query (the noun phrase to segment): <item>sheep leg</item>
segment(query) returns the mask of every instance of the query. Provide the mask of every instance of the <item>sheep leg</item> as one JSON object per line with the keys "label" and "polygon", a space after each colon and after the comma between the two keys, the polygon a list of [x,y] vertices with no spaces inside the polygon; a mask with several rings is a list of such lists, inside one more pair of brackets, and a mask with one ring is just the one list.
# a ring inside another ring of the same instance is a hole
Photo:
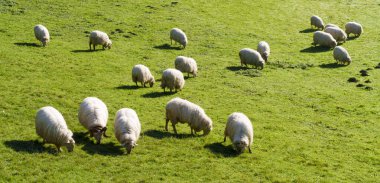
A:
{"label": "sheep leg", "polygon": [[175,134],[178,135],[177,132],[176,128],[174,123],[172,123],[172,126]]}
{"label": "sheep leg", "polygon": [[93,49],[95,52],[95,47],[96,47],[94,43],[93,45]]}
{"label": "sheep leg", "polygon": [[249,153],[252,153],[250,146],[248,146]]}
{"label": "sheep leg", "polygon": [[141,84],[145,89],[145,83],[141,82]]}
{"label": "sheep leg", "polygon": [[172,46],[172,41],[174,40],[170,39],[171,43]]}
{"label": "sheep leg", "polygon": [[166,120],[165,130],[168,131],[168,125],[169,119],[167,117]]}
{"label": "sheep leg", "polygon": [[187,72],[188,76],[187,76],[189,79],[189,72],[188,74]]}
{"label": "sheep leg", "polygon": [[224,142],[226,142],[226,136],[224,136]]}
{"label": "sheep leg", "polygon": [[136,86],[137,88],[138,86],[137,81],[135,82]]}
{"label": "sheep leg", "polygon": [[56,147],[58,151],[58,152],[62,152],[62,151],[59,145],[56,145]]}
{"label": "sheep leg", "polygon": [[89,44],[90,52],[91,50],[91,41]]}
{"label": "sheep leg", "polygon": [[195,135],[193,133],[193,128],[191,128],[191,135]]}

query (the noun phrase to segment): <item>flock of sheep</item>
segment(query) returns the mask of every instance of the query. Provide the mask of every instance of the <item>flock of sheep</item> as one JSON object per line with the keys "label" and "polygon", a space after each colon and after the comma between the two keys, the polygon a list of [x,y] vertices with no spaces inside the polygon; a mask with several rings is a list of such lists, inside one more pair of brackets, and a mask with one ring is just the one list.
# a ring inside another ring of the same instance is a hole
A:
{"label": "flock of sheep", "polygon": [[[69,152],[73,150],[75,142],[72,131],[69,130],[63,117],[59,111],[52,107],[48,106],[40,109],[37,113],[35,121],[36,131],[39,136],[43,138],[43,142],[55,144],[58,150],[61,151],[60,147],[65,146]],[[338,63],[351,64],[351,59],[346,49],[336,44],[339,42],[345,42],[350,33],[359,36],[364,32],[362,26],[355,22],[348,22],[345,26],[345,31],[333,24],[327,24],[325,27],[321,18],[317,16],[311,16],[311,25],[323,30],[314,32],[313,39],[313,46],[320,45],[334,48],[333,53],[334,58]],[[213,127],[212,122],[201,107],[189,101],[177,97],[169,101],[166,106],[166,119],[165,130],[168,131],[168,123],[171,121],[174,133],[177,134],[176,126],[177,122],[186,123],[191,127],[191,134],[195,134],[196,132],[203,131],[203,135],[209,134]],[[79,121],[88,131],[91,137],[94,137],[98,145],[103,137],[109,137],[106,135],[108,116],[108,110],[106,106],[100,99],[93,97],[89,97],[84,99],[79,108],[78,117]],[[114,125],[114,132],[115,136],[122,146],[126,148],[128,155],[137,144],[141,131],[141,125],[137,114],[133,109],[125,108],[121,108],[116,114]],[[233,144],[233,148],[241,154],[247,147],[251,154],[251,147],[253,140],[253,128],[251,122],[247,116],[242,113],[234,112],[228,118],[224,133],[224,142],[228,136]],[[193,58],[182,56],[178,56],[174,61],[175,69],[171,68],[164,70],[162,74],[161,85],[162,89],[168,88],[170,92],[180,90],[184,87],[185,81],[182,72],[197,76],[197,63]],[[270,55],[270,48],[268,42],[260,41],[257,47],[257,51],[250,48],[244,48],[239,51],[239,55],[241,64],[246,66],[250,65],[262,70]],[[138,64],[133,67],[132,72],[132,80],[137,85],[138,81],[144,88],[148,83],[151,88],[155,84],[155,79],[148,67]],[[112,42],[106,33],[99,31],[92,31],[89,37],[89,48],[95,50],[96,45],[102,45],[103,49],[112,47]],[[45,47],[50,39],[48,29],[42,25],[38,25],[34,27],[35,36]],[[186,34],[181,30],[177,28],[173,28],[170,32],[170,39],[180,44],[185,48],[188,42]]]}

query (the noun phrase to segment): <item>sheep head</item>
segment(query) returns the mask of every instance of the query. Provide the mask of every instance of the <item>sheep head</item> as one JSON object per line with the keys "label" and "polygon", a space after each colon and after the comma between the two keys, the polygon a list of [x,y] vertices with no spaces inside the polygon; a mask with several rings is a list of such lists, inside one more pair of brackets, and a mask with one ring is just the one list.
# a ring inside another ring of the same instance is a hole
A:
{"label": "sheep head", "polygon": [[127,154],[130,154],[132,150],[136,145],[137,147],[137,144],[133,141],[128,141],[122,144],[122,146],[126,148],[127,152]]}
{"label": "sheep head", "polygon": [[233,145],[234,149],[239,153],[243,153],[246,147],[247,149],[248,145],[247,142],[243,141],[236,141],[238,142],[234,142]]}
{"label": "sheep head", "polygon": [[68,152],[72,152],[75,146],[75,142],[74,139],[70,138],[72,139],[70,139],[65,143],[62,145],[65,146],[67,148]]}

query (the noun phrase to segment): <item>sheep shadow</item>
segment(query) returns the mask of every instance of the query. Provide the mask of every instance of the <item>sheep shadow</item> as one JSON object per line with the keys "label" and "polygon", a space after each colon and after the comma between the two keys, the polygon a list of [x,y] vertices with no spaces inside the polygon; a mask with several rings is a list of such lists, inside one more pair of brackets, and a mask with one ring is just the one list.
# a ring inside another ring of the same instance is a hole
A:
{"label": "sheep shadow", "polygon": [[37,47],[43,47],[41,45],[34,43],[20,42],[17,43],[14,43],[15,45],[20,46]]}
{"label": "sheep shadow", "polygon": [[248,68],[247,67],[239,66],[229,66],[225,68],[231,71],[232,71],[247,70]]}
{"label": "sheep shadow", "polygon": [[93,52],[104,51],[103,49],[92,50],[86,49],[84,50],[73,50],[70,52],[75,53],[89,53]]}
{"label": "sheep shadow", "polygon": [[179,47],[173,47],[170,45],[166,43],[161,45],[156,46],[152,47],[156,49],[169,50],[181,50],[181,48]]}
{"label": "sheep shadow", "polygon": [[239,153],[233,150],[232,145],[225,146],[220,142],[215,142],[217,143],[208,144],[203,147],[209,149],[212,153],[216,154],[221,155],[224,157],[236,157],[240,154]]}
{"label": "sheep shadow", "polygon": [[44,145],[43,143],[38,141],[39,140],[12,140],[8,141],[5,141],[4,144],[7,147],[12,149],[17,152],[24,152],[32,154],[35,153],[42,153],[46,151],[53,154],[58,152],[57,151],[55,147],[55,146],[44,147]]}
{"label": "sheep shadow", "polygon": [[332,69],[336,68],[345,67],[346,65],[339,64],[335,62],[336,63],[332,63],[324,64],[319,65],[320,68]]}
{"label": "sheep shadow", "polygon": [[104,143],[96,144],[94,139],[93,141],[89,136],[89,133],[87,132],[75,132],[74,134],[74,138],[76,142],[76,144],[81,144],[83,145],[82,150],[86,151],[87,153],[92,155],[96,154],[105,155],[115,156],[116,155],[120,155],[124,154],[124,152],[121,147],[122,146],[115,145],[115,144],[111,142],[107,143]]}
{"label": "sheep shadow", "polygon": [[162,139],[166,138],[173,137],[180,139],[195,137],[196,137],[195,135],[187,134],[180,134],[174,135],[176,134],[165,131],[153,130],[149,130],[145,132],[144,131],[144,135],[158,139]]}
{"label": "sheep shadow", "polygon": [[89,134],[89,132],[75,132],[73,133],[73,137],[74,139],[76,144],[81,144],[92,143],[94,142],[90,139]]}
{"label": "sheep shadow", "polygon": [[122,89],[125,90],[123,89],[131,90],[135,90],[139,89],[139,86],[133,85],[121,85],[117,87],[114,88],[117,89]]}
{"label": "sheep shadow", "polygon": [[157,98],[165,96],[168,96],[173,95],[177,92],[151,92],[149,93],[143,94],[142,97],[147,98]]}
{"label": "sheep shadow", "polygon": [[310,33],[318,30],[319,29],[308,28],[300,31],[298,32],[300,33]]}
{"label": "sheep shadow", "polygon": [[316,46],[309,46],[311,47],[300,50],[300,52],[305,53],[305,52],[308,53],[313,53],[326,52],[331,50],[331,48],[330,47],[320,46],[314,47]]}
{"label": "sheep shadow", "polygon": [[353,36],[351,37],[347,37],[347,41],[355,40],[356,39],[360,37],[356,36]]}

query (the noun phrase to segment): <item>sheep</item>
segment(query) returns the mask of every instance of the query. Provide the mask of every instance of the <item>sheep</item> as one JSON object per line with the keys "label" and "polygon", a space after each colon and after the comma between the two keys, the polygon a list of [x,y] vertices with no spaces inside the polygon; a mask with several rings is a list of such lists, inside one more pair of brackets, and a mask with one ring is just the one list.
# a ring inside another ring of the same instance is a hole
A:
{"label": "sheep", "polygon": [[338,27],[329,27],[325,29],[325,32],[331,34],[333,37],[337,42],[345,42],[347,38],[347,34],[341,29]]}
{"label": "sheep", "polygon": [[114,126],[115,134],[115,136],[122,146],[126,148],[127,152],[127,154],[130,154],[132,149],[133,148],[138,145],[137,142],[139,138],[141,130],[141,125],[138,117],[136,113],[133,109],[125,108],[121,108],[123,109],[118,110],[116,114]]}
{"label": "sheep", "polygon": [[89,46],[91,51],[91,45],[93,45],[93,50],[95,50],[95,46],[98,45],[102,45],[103,47],[103,51],[106,47],[107,48],[111,49],[112,43],[112,41],[111,41],[106,33],[101,31],[95,30],[90,33],[89,42]]}
{"label": "sheep", "polygon": [[141,64],[137,64],[139,65],[135,65],[132,69],[132,81],[136,83],[136,87],[137,85],[138,87],[137,82],[141,82],[141,84],[144,88],[147,82],[148,84],[149,82],[150,87],[154,87],[153,86],[155,82],[155,79],[153,75],[151,73],[148,67],[145,66]]}
{"label": "sheep", "polygon": [[170,68],[163,71],[161,82],[161,88],[164,89],[164,93],[166,87],[170,89],[170,91],[171,93],[174,88],[176,93],[178,89],[179,90],[181,91],[184,86],[185,82],[183,74],[178,70]]}
{"label": "sheep", "polygon": [[34,32],[36,39],[40,41],[44,47],[45,47],[50,40],[50,35],[48,29],[44,26],[39,24],[34,27]]}
{"label": "sheep", "polygon": [[171,45],[173,40],[176,42],[180,43],[183,46],[184,50],[187,44],[188,43],[186,34],[180,29],[178,28],[174,28],[170,31],[170,35]]}
{"label": "sheep", "polygon": [[353,36],[359,37],[363,32],[363,30],[362,25],[356,22],[348,22],[345,26],[345,31],[348,37],[349,37],[349,34],[352,33],[355,35]]}
{"label": "sheep", "polygon": [[265,60],[266,63],[268,60],[268,58],[270,54],[270,47],[268,43],[264,41],[260,41],[257,47],[257,51],[261,54],[262,58]]}
{"label": "sheep", "polygon": [[180,71],[183,72],[187,72],[189,78],[189,73],[191,73],[195,78],[197,75],[197,70],[198,70],[196,61],[192,58],[183,56],[177,56],[175,60],[175,68]]}
{"label": "sheep", "polygon": [[199,106],[186,100],[177,97],[169,101],[166,106],[166,121],[165,130],[168,131],[168,122],[171,121],[174,132],[177,136],[177,131],[175,126],[178,122],[182,123],[186,123],[190,126],[191,130],[191,134],[193,135],[202,130],[203,130],[203,134],[204,136],[209,134],[212,129],[212,121],[205,113],[203,109]]}
{"label": "sheep", "polygon": [[333,51],[333,55],[335,60],[336,60],[338,64],[341,63],[349,65],[351,62],[352,61],[351,58],[346,49],[340,46],[336,46]]}
{"label": "sheep", "polygon": [[314,25],[316,27],[319,29],[321,28],[322,30],[324,29],[324,25],[323,20],[319,17],[315,15],[313,15],[310,20],[311,20],[311,25],[312,29]]}
{"label": "sheep", "polygon": [[241,63],[241,66],[243,66],[243,64],[248,68],[247,64],[249,64],[255,67],[256,68],[262,69],[264,68],[265,62],[263,58],[261,57],[260,53],[255,50],[248,48],[243,48],[245,49],[240,50],[239,55]]}
{"label": "sheep", "polygon": [[99,99],[95,97],[86,97],[80,105],[80,108],[78,114],[78,118],[80,123],[89,131],[90,135],[90,137],[94,137],[98,143],[96,144],[100,144],[102,137],[102,136],[107,137],[106,133],[107,129],[106,124],[107,126],[108,114],[108,110],[105,104]]}
{"label": "sheep", "polygon": [[334,48],[337,44],[336,40],[333,38],[331,34],[321,31],[316,31],[313,36],[313,43],[311,43],[315,46],[317,45],[324,46],[328,46],[332,48]]}
{"label": "sheep", "polygon": [[252,145],[254,133],[253,128],[251,122],[248,118],[247,116],[242,113],[238,112],[233,112],[228,118],[224,133],[224,142],[226,142],[226,137],[228,136],[233,144],[233,148],[240,153],[244,152],[245,148],[247,148],[248,146],[249,153],[252,153],[250,146]]}
{"label": "sheep", "polygon": [[339,28],[340,27],[334,24],[328,23],[330,24],[326,24],[325,27],[326,30],[328,27],[335,27]]}
{"label": "sheep", "polygon": [[50,106],[46,106],[39,109],[36,115],[35,120],[35,124],[36,132],[39,136],[43,138],[43,143],[51,143],[55,145],[59,153],[62,151],[60,147],[65,146],[69,152],[73,151],[75,144],[72,131],[68,129],[67,125],[62,115],[59,111],[54,108]]}

